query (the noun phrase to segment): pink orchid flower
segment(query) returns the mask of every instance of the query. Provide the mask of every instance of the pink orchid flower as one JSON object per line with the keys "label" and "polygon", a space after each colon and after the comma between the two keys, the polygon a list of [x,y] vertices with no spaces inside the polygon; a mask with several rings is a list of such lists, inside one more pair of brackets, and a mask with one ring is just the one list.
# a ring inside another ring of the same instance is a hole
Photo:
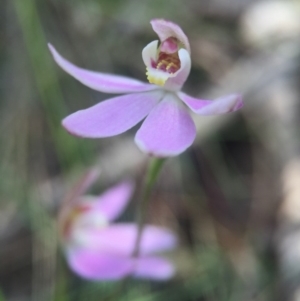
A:
{"label": "pink orchid flower", "polygon": [[[175,249],[177,242],[176,236],[170,231],[159,226],[146,225],[143,229],[138,258],[132,255],[135,249],[138,230],[137,224],[131,223],[113,223],[114,220],[119,217],[125,208],[132,194],[133,186],[131,182],[122,182],[109,189],[99,196],[84,196],[80,195],[88,188],[88,185],[83,185],[84,189],[79,189],[69,202],[70,204],[64,208],[60,221],[60,228],[67,260],[70,267],[75,273],[89,280],[117,280],[129,276],[159,280],[166,280],[170,278],[174,275],[174,265],[168,260],[152,253]],[[94,181],[89,179],[94,176],[88,173],[83,182],[90,184]]]}
{"label": "pink orchid flower", "polygon": [[212,101],[194,98],[180,91],[190,72],[191,66],[190,48],[188,39],[182,30],[177,24],[161,19],[156,19],[151,21],[152,28],[157,34],[160,40],[160,44],[157,40],[150,43],[142,50],[142,57],[147,69],[146,75],[151,84],[147,84],[131,78],[95,72],[80,68],[65,60],[50,44],[49,47],[56,62],[61,68],[85,85],[95,90],[107,93],[125,93],[125,95],[112,98],[95,105],[87,109],[76,112],[65,118],[61,124],[72,134],[81,137],[96,138],[109,137],[123,133],[147,117],[137,132],[135,138],[135,142],[142,151],[161,157],[178,155],[187,149],[193,142],[196,136],[196,129],[193,121],[187,110],[186,106],[199,115],[209,115],[222,114],[235,111],[241,108],[243,104],[241,96],[237,94],[228,95]]}

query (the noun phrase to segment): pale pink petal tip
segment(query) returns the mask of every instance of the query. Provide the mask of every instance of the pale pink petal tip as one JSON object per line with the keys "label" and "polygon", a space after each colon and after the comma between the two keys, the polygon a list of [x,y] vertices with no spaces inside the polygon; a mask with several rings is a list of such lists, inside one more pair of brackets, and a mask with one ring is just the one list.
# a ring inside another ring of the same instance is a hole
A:
{"label": "pale pink petal tip", "polygon": [[193,111],[198,114],[203,115],[218,115],[233,112],[238,110],[243,107],[243,100],[241,94],[232,94],[224,96],[212,101],[195,98],[181,92],[176,93],[184,103]]}
{"label": "pale pink petal tip", "polygon": [[132,195],[134,187],[134,183],[131,181],[124,181],[107,190],[97,198],[95,205],[95,210],[99,210],[109,221],[111,221],[119,217],[126,207]]}
{"label": "pale pink petal tip", "polygon": [[150,113],[135,136],[135,142],[142,151],[160,157],[175,156],[185,151],[193,142],[196,136],[196,129],[193,121],[186,109],[180,103],[176,96],[169,93],[164,98]]}
{"label": "pale pink petal tip", "polygon": [[78,192],[78,196],[83,194],[84,193],[95,183],[99,176],[101,172],[100,170],[95,168],[90,168],[85,174],[83,178],[80,183],[82,185],[80,186],[81,190],[79,191]]}
{"label": "pale pink petal tip", "polygon": [[156,32],[159,37],[161,42],[163,42],[169,38],[170,37],[176,38],[176,39],[180,41],[184,49],[185,48],[190,54],[190,48],[189,41],[187,37],[180,27],[176,24],[170,21],[169,21],[162,19],[155,19],[150,22],[154,31]]}
{"label": "pale pink petal tip", "polygon": [[[100,231],[96,229],[86,231],[85,236],[85,240],[89,246],[90,245],[99,250],[107,252],[114,251],[125,256],[131,256],[134,250],[138,231],[137,225],[132,223],[115,223],[117,224],[112,224],[108,227]],[[140,248],[140,254],[143,255],[150,254],[154,252],[171,251],[177,246],[177,237],[169,230],[159,227],[147,225],[143,231]]]}
{"label": "pale pink petal tip", "polygon": [[149,91],[157,89],[157,87],[137,80],[126,77],[92,71],[88,70],[78,67],[65,59],[61,56],[51,44],[48,44],[49,49],[54,59],[59,66],[66,72],[72,76],[83,84],[95,90],[107,93],[131,93],[138,92]]}
{"label": "pale pink petal tip", "polygon": [[120,134],[131,128],[147,116],[150,111],[154,108],[161,98],[163,91],[152,91],[150,92],[146,92],[119,96],[99,103],[87,109],[78,111],[70,115],[63,120],[62,124],[69,133],[77,136],[89,138],[99,138],[108,137]]}
{"label": "pale pink petal tip", "polygon": [[168,260],[160,257],[146,257],[144,258],[140,258],[136,259],[134,271],[133,276],[139,278],[143,278],[157,280],[162,280],[160,281],[168,280],[173,277],[175,273],[175,269],[173,264]]}
{"label": "pale pink petal tip", "polygon": [[165,228],[155,226],[147,225],[144,229],[141,241],[141,254],[149,254],[154,252],[158,252],[169,251],[175,249],[178,243],[177,236],[171,231]]}
{"label": "pale pink petal tip", "polygon": [[79,249],[75,250],[71,250],[67,252],[67,259],[70,267],[74,272],[80,276],[89,280],[103,280],[118,280],[123,278],[131,274],[133,270],[133,263],[131,258],[114,255],[100,253],[96,251],[84,249],[80,250]]}
{"label": "pale pink petal tip", "polygon": [[72,201],[76,203],[79,199],[81,199],[83,194],[95,183],[100,174],[100,170],[99,170],[95,168],[90,168],[81,178],[76,184],[67,196],[66,198],[72,205]]}
{"label": "pale pink petal tip", "polygon": [[69,250],[67,253],[67,260],[72,271],[81,277],[88,280],[101,281],[112,281],[119,280],[130,275],[137,278],[157,280],[167,280],[174,276],[175,272],[174,265],[169,260],[159,257],[141,257],[137,258],[122,256],[115,254],[110,254],[100,253],[96,251],[84,249],[80,250]]}

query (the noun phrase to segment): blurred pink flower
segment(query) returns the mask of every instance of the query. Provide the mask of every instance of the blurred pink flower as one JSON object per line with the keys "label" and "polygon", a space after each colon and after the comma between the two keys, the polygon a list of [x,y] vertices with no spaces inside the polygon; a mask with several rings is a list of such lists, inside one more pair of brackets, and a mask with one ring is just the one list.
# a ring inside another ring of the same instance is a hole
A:
{"label": "blurred pink flower", "polygon": [[188,39],[182,30],[177,24],[161,19],[151,20],[152,29],[157,33],[160,40],[160,46],[157,40],[150,43],[142,50],[142,57],[147,69],[146,75],[151,84],[147,84],[131,78],[95,72],[79,68],[66,60],[49,44],[50,51],[58,65],[68,73],[85,85],[93,89],[107,93],[130,93],[125,95],[112,98],[95,105],[87,109],[76,112],[65,118],[61,124],[72,134],[83,137],[94,138],[109,137],[123,133],[144,119],[148,115],[135,136],[135,142],[142,151],[161,157],[178,155],[187,149],[194,141],[196,134],[196,129],[192,119],[187,111],[186,106],[196,113],[202,115],[209,115],[222,114],[238,110],[243,106],[242,97],[236,93],[211,101],[194,98],[180,91],[190,72],[191,67],[190,48]]}
{"label": "blurred pink flower", "polygon": [[[127,205],[132,193],[133,187],[132,182],[122,182],[107,190],[99,196],[80,196],[88,186],[86,184],[84,189],[79,189],[72,197],[68,206],[64,208],[63,218],[60,219],[60,226],[63,242],[68,263],[71,269],[80,276],[90,280],[117,280],[129,276],[160,280],[165,280],[171,278],[174,274],[174,267],[169,260],[153,254],[154,253],[174,249],[177,243],[176,236],[170,231],[161,227],[146,225],[143,230],[138,257],[133,256],[137,237],[138,229],[137,225],[133,223],[112,223],[115,219],[119,217]],[[91,174],[88,174],[83,182],[90,182]]]}

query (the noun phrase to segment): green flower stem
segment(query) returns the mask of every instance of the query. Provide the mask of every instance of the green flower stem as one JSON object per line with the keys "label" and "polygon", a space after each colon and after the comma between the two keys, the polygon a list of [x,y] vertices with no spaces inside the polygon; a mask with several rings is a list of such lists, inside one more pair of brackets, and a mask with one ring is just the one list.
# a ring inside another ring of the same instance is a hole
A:
{"label": "green flower stem", "polygon": [[[154,158],[150,158],[146,175],[145,180],[144,187],[141,200],[138,202],[137,213],[137,217],[138,231],[134,249],[133,254],[134,257],[138,257],[140,252],[140,244],[142,237],[142,233],[145,222],[145,214],[147,207],[148,202],[154,183],[155,183],[163,165],[166,160],[165,158],[158,158],[152,157]],[[111,301],[115,300],[122,294],[127,283],[131,276],[129,275],[123,279],[116,288],[116,289],[111,295],[107,296],[108,297],[103,300],[107,301]]]}
{"label": "green flower stem", "polygon": [[140,244],[142,237],[142,233],[145,221],[145,214],[146,212],[149,199],[154,183],[155,183],[164,163],[167,160],[164,158],[154,158],[151,158],[148,167],[145,180],[144,188],[141,200],[138,203],[137,214],[137,218],[138,230],[137,237],[133,254],[133,256],[138,257],[140,249]]}
{"label": "green flower stem", "polygon": [[[145,218],[145,214],[147,207],[148,202],[154,183],[155,183],[163,165],[166,159],[159,158],[150,158],[147,171],[144,185],[144,189],[142,193],[142,197],[138,204],[137,213],[137,217],[138,231],[133,254],[134,257],[138,257],[140,250],[140,244],[142,236],[142,231],[144,226]],[[111,301],[115,300],[122,294],[127,283],[131,276],[129,275],[123,279],[116,288],[115,291],[104,299],[106,301]]]}

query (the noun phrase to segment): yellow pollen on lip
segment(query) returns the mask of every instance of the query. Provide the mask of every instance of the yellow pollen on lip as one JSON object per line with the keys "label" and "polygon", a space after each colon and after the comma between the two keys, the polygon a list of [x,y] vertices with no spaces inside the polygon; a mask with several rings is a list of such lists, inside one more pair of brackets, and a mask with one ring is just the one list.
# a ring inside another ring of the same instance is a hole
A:
{"label": "yellow pollen on lip", "polygon": [[149,83],[161,86],[164,86],[165,82],[166,82],[167,78],[164,78],[157,75],[151,74],[151,70],[150,72],[148,68],[146,68],[147,72],[146,71],[147,78],[149,82]]}

